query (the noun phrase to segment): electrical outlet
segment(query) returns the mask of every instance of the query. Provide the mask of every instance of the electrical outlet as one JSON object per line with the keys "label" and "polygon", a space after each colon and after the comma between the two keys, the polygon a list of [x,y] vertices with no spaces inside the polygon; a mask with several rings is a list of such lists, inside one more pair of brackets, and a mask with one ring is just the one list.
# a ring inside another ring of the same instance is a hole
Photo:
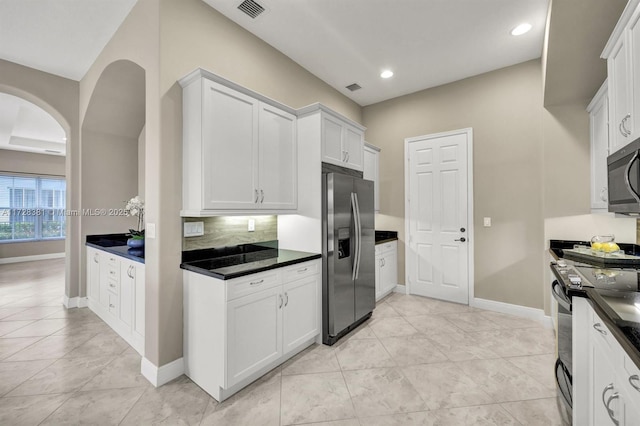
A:
{"label": "electrical outlet", "polygon": [[248,231],[250,232],[254,232],[255,230],[255,219],[249,219],[248,222]]}
{"label": "electrical outlet", "polygon": [[490,227],[492,226],[492,222],[491,217],[484,217],[483,219],[483,223],[484,227]]}
{"label": "electrical outlet", "polygon": [[200,236],[204,235],[204,222],[184,222],[184,231],[183,233],[184,237],[191,237]]}

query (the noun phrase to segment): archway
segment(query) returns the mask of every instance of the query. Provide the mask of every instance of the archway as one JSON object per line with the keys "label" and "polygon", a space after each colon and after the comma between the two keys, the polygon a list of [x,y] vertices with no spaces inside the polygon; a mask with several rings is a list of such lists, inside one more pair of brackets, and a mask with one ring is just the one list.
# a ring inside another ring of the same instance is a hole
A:
{"label": "archway", "polygon": [[[145,113],[145,70],[138,65],[128,60],[120,60],[112,63],[104,69],[93,91],[81,128],[81,206],[83,211],[107,211],[106,215],[81,215],[81,242],[85,241],[87,235],[122,233],[133,227],[133,219],[116,213],[124,207],[124,201],[136,195],[144,196],[144,152],[145,140],[144,135]],[[86,276],[86,253],[82,249],[82,276]],[[80,288],[80,297],[86,297],[86,288]]]}

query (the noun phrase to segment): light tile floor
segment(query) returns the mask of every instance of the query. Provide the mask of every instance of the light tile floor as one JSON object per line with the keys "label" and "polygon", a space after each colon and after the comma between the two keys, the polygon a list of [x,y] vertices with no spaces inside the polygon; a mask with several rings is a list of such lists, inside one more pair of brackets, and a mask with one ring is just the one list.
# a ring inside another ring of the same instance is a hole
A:
{"label": "light tile floor", "polygon": [[379,303],[371,320],[332,347],[314,345],[220,405],[184,376],[156,390],[139,374],[141,357],[88,309],[65,310],[60,303],[65,283],[63,259],[0,266],[0,425],[122,424],[127,425],[278,425],[305,424],[342,426],[443,425],[563,425],[556,404],[553,374],[554,356],[554,332],[530,320],[419,297],[394,294]]}

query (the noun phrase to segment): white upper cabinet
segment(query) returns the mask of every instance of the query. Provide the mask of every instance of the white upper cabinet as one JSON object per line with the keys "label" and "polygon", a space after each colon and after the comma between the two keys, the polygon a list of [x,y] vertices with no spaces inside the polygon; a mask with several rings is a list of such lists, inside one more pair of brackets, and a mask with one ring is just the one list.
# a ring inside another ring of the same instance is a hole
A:
{"label": "white upper cabinet", "polygon": [[179,82],[183,87],[183,205],[182,216],[204,216],[261,211],[265,213],[290,212],[297,208],[297,154],[296,117],[293,110],[198,68]]}
{"label": "white upper cabinet", "polygon": [[615,152],[640,136],[640,83],[640,11],[638,7],[640,0],[631,0],[627,5],[602,54],[603,58],[607,59],[609,123],[609,138],[610,152]]}
{"label": "white upper cabinet", "polygon": [[592,212],[606,212],[608,208],[608,182],[607,165],[606,161],[609,154],[609,140],[607,82],[605,81],[587,108],[590,118],[591,167],[591,206]]}
{"label": "white upper cabinet", "polygon": [[320,133],[321,155],[323,162],[360,171],[363,171],[364,132],[365,128],[330,109],[320,104],[315,104],[298,110],[298,117],[307,121],[320,118]]}
{"label": "white upper cabinet", "polygon": [[277,210],[288,209],[295,209],[297,205],[297,148],[295,127],[296,121],[296,116],[264,103],[260,103],[259,116],[259,133],[260,137],[259,152],[259,172],[260,202],[261,208]]}
{"label": "white upper cabinet", "polygon": [[379,179],[379,157],[380,149],[374,146],[365,142],[363,153],[363,178],[366,180],[370,180],[374,182],[374,208],[375,212],[379,212],[380,208]]}

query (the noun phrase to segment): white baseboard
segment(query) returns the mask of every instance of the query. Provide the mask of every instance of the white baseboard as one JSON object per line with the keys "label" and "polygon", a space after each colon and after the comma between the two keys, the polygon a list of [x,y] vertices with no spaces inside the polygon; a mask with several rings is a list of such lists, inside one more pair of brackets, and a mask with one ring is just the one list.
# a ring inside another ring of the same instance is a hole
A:
{"label": "white baseboard", "polygon": [[25,256],[20,257],[4,258],[0,259],[0,264],[6,264],[32,261],[53,259],[62,258],[66,257],[63,251],[62,253],[55,253],[39,255]]}
{"label": "white baseboard", "polygon": [[406,287],[406,285],[401,285],[397,284],[393,291],[394,292],[396,293],[407,294]]}
{"label": "white baseboard", "polygon": [[542,309],[533,308],[501,302],[477,298],[471,300],[469,305],[476,308],[488,310],[496,312],[508,314],[525,318],[540,322],[546,328],[553,329],[553,323],[551,317],[546,315]]}
{"label": "white baseboard", "polygon": [[160,367],[155,366],[154,364],[145,357],[142,357],[141,366],[141,372],[144,377],[156,387],[159,387],[184,374],[184,358],[180,358],[173,361]]}
{"label": "white baseboard", "polygon": [[63,296],[63,304],[67,309],[76,308],[81,308],[88,307],[88,298],[86,297],[77,297],[69,298],[67,295]]}

